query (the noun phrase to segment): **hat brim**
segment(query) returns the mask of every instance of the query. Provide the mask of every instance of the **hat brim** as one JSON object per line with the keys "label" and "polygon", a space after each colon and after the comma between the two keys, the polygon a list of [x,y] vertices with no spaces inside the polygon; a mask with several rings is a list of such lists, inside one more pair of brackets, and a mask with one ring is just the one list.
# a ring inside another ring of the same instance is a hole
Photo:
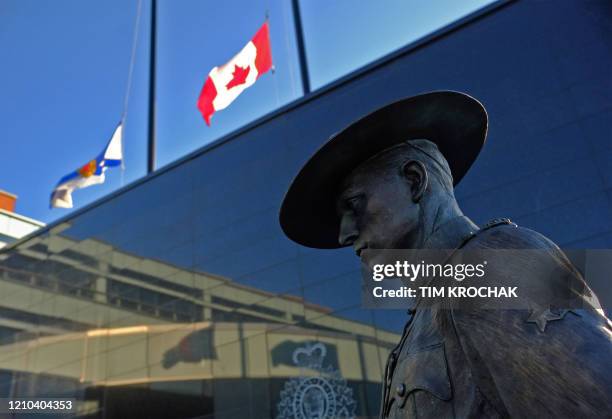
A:
{"label": "hat brim", "polygon": [[343,247],[338,243],[339,221],[336,211],[336,201],[339,185],[346,176],[362,163],[382,150],[411,139],[426,139],[435,143],[448,162],[455,185],[459,183],[477,157],[486,139],[487,125],[487,115],[482,103],[464,93],[449,91],[437,91],[399,100],[375,111],[360,119],[332,137],[308,160],[290,185],[282,204],[279,218],[282,229],[290,239],[307,247],[329,249]]}

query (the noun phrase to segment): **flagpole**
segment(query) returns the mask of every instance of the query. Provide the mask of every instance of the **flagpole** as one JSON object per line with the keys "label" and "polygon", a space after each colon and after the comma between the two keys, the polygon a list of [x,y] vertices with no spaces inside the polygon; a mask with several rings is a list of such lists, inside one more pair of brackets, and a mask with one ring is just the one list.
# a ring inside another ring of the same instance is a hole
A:
{"label": "flagpole", "polygon": [[292,6],[296,35],[296,41],[298,50],[298,54],[301,76],[304,96],[311,92],[307,61],[304,42],[302,22],[300,13],[299,0],[292,0]]}
{"label": "flagpole", "polygon": [[148,120],[148,145],[147,168],[147,173],[151,173],[155,170],[156,150],[156,126],[155,122],[156,114],[156,108],[155,104],[156,100],[155,89],[156,85],[155,81],[156,77],[156,20],[157,4],[156,0],[151,0],[151,32],[150,55],[149,97]]}

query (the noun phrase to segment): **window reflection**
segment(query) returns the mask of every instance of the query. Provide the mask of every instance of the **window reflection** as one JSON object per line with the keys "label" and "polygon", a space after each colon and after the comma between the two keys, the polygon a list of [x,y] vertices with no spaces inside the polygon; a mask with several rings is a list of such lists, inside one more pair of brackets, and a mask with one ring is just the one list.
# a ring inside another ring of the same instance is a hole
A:
{"label": "window reflection", "polygon": [[[78,398],[79,416],[183,417],[161,408],[154,410],[134,410],[134,399],[149,403],[152,398],[181,404],[180,414],[228,416],[251,409],[254,417],[282,416],[290,403],[288,396],[305,377],[314,375],[329,387],[346,393],[346,410],[361,415],[375,415],[380,380],[380,352],[386,352],[397,337],[396,333],[378,334],[369,312],[359,309],[358,295],[339,293],[355,280],[354,273],[324,278],[304,288],[296,264],[300,256],[278,239],[262,239],[255,250],[228,247],[219,266],[228,265],[232,255],[241,262],[230,267],[236,278],[185,266],[121,249],[112,243],[90,238],[80,240],[60,232],[2,254],[0,273],[2,292],[0,299],[0,371],[4,371],[4,395],[14,397],[60,394]],[[331,393],[317,393],[316,386],[295,390],[305,392],[305,408],[315,413],[324,408]],[[158,245],[160,249],[175,246],[171,240]],[[247,393],[236,395],[236,388],[244,388]]]}

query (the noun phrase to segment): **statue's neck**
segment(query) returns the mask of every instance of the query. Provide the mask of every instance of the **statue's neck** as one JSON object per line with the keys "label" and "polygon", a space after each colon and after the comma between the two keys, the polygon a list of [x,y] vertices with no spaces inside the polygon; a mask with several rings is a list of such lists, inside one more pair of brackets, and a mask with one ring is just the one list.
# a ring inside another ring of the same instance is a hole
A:
{"label": "statue's neck", "polygon": [[423,235],[422,248],[445,249],[453,249],[460,245],[460,244],[471,231],[476,231],[478,228],[469,218],[465,217],[453,197],[449,197],[443,202],[437,201],[440,203],[433,208],[423,208]]}

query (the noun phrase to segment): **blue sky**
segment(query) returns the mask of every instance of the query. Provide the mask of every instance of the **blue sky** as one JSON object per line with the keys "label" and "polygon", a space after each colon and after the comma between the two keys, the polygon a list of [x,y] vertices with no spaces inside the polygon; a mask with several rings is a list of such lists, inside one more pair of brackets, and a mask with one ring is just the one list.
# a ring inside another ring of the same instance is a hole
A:
{"label": "blue sky", "polygon": [[[0,124],[2,128],[0,162],[0,189],[19,195],[16,212],[49,223],[72,210],[48,208],[49,194],[61,177],[95,157],[108,141],[123,111],[138,0],[53,0],[0,0],[0,50],[3,56],[0,71]],[[234,1],[186,0],[158,0],[157,135],[157,166],[161,167],[267,113],[302,95],[295,40],[290,0]],[[313,88],[317,88],[490,2],[486,0],[433,0],[426,2],[418,0],[353,1],[348,0],[301,0],[307,55]],[[107,171],[107,183],[76,191],[73,196],[76,209],[146,175],[146,141],[150,0],[141,0],[141,15],[131,90],[124,134],[126,172],[115,169]],[[195,105],[202,85],[210,69],[227,61],[244,46],[264,21],[267,10],[269,17],[273,58],[276,71],[263,76],[228,108],[214,115],[211,128],[205,125]]]}

